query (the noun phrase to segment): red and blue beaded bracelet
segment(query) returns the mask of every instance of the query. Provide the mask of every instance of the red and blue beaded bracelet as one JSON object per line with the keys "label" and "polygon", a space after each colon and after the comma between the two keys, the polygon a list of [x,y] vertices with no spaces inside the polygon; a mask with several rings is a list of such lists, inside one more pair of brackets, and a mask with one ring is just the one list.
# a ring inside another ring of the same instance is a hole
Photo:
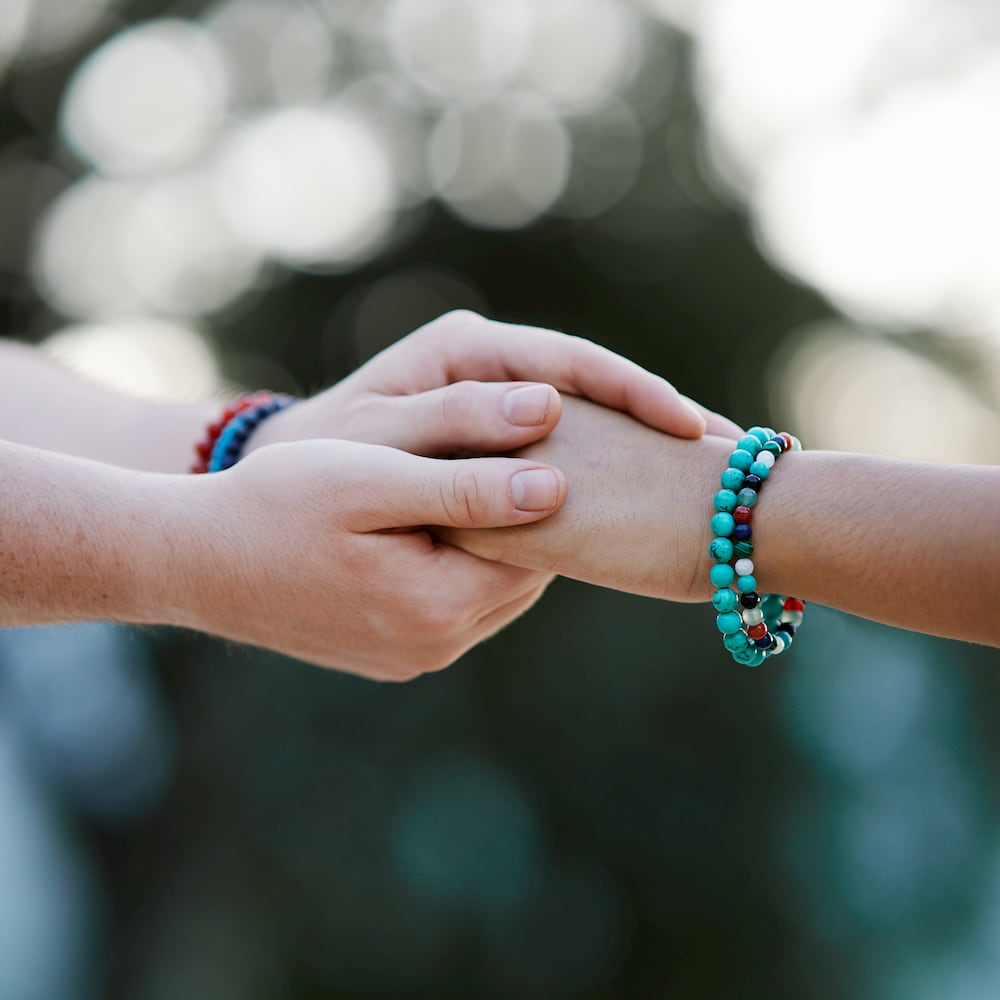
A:
{"label": "red and blue beaded bracelet", "polygon": [[758,595],[754,574],[752,528],[753,509],[775,462],[787,450],[801,450],[801,443],[793,435],[758,426],[752,428],[739,441],[720,480],[721,489],[714,496],[715,513],[711,520],[712,540],[708,550],[715,563],[708,574],[715,589],[712,602],[718,614],[716,621],[725,646],[736,662],[756,666],[788,649],[803,618],[804,602],[797,598],[774,594]]}
{"label": "red and blue beaded bracelet", "polygon": [[266,418],[296,402],[296,397],[264,390],[244,394],[225,407],[219,419],[208,426],[204,437],[196,445],[196,459],[190,469],[192,473],[216,472],[225,470],[237,462],[247,441],[252,433]]}

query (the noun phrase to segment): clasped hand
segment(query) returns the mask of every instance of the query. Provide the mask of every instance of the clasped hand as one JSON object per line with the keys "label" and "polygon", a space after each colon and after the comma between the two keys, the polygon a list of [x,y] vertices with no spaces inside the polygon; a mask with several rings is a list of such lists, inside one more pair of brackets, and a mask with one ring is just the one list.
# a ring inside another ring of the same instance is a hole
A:
{"label": "clasped hand", "polygon": [[[386,350],[336,386],[269,419],[252,438],[250,453],[231,471],[202,479],[213,508],[234,515],[214,524],[210,545],[217,570],[198,585],[208,590],[182,623],[373,678],[400,680],[443,667],[530,607],[549,583],[557,565],[515,567],[501,562],[474,529],[518,526],[546,519],[565,502],[570,486],[563,471],[544,456],[444,459],[459,454],[505,454],[544,439],[561,419],[561,391],[625,413],[658,432],[689,439],[700,438],[707,423],[728,433],[731,425],[685,400],[667,382],[591,342],[549,331],[492,322],[472,313],[458,312],[443,316]],[[456,531],[449,539],[428,524]]]}

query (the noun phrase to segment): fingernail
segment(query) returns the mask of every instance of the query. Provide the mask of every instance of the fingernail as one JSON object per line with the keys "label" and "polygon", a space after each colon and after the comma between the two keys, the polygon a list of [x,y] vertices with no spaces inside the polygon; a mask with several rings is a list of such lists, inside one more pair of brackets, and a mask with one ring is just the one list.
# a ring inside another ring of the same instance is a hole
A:
{"label": "fingernail", "polygon": [[552,389],[546,385],[532,385],[509,390],[504,397],[503,406],[504,414],[509,423],[519,426],[536,426],[544,423],[551,405]]}
{"label": "fingernail", "polygon": [[511,492],[516,508],[526,511],[540,511],[552,508],[558,501],[560,484],[556,476],[550,469],[536,469],[517,472],[510,480]]}

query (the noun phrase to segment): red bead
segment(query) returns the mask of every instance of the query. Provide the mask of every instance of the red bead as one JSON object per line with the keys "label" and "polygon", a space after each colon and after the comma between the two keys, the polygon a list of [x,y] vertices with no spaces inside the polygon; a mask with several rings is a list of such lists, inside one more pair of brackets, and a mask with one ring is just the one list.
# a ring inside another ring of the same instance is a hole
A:
{"label": "red bead", "polygon": [[779,432],[776,436],[780,437],[785,441],[786,445],[786,450],[791,450],[793,446],[792,436],[786,432]]}
{"label": "red bead", "polygon": [[751,626],[747,630],[747,634],[751,639],[755,640],[763,638],[767,633],[767,626],[764,622],[760,622]]}
{"label": "red bead", "polygon": [[795,597],[790,597],[785,599],[783,606],[783,610],[788,611],[803,611],[805,607],[805,602]]}
{"label": "red bead", "polygon": [[751,507],[740,505],[735,508],[733,515],[734,519],[737,524],[746,524],[750,523],[752,515]]}

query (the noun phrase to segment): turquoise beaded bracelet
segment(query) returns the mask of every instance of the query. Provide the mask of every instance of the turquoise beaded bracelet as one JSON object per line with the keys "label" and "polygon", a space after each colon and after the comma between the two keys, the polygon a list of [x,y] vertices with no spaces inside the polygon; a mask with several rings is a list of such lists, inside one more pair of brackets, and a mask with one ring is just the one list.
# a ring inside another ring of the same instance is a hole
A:
{"label": "turquoise beaded bracelet", "polygon": [[716,622],[725,646],[736,662],[756,666],[788,649],[803,618],[804,603],[797,598],[774,594],[758,595],[754,570],[751,520],[760,492],[778,458],[787,450],[801,450],[801,443],[792,435],[763,427],[753,427],[739,441],[720,480],[721,489],[714,496],[715,513],[710,522],[713,537],[708,550],[714,562],[709,575],[715,590],[712,603],[718,613]]}

